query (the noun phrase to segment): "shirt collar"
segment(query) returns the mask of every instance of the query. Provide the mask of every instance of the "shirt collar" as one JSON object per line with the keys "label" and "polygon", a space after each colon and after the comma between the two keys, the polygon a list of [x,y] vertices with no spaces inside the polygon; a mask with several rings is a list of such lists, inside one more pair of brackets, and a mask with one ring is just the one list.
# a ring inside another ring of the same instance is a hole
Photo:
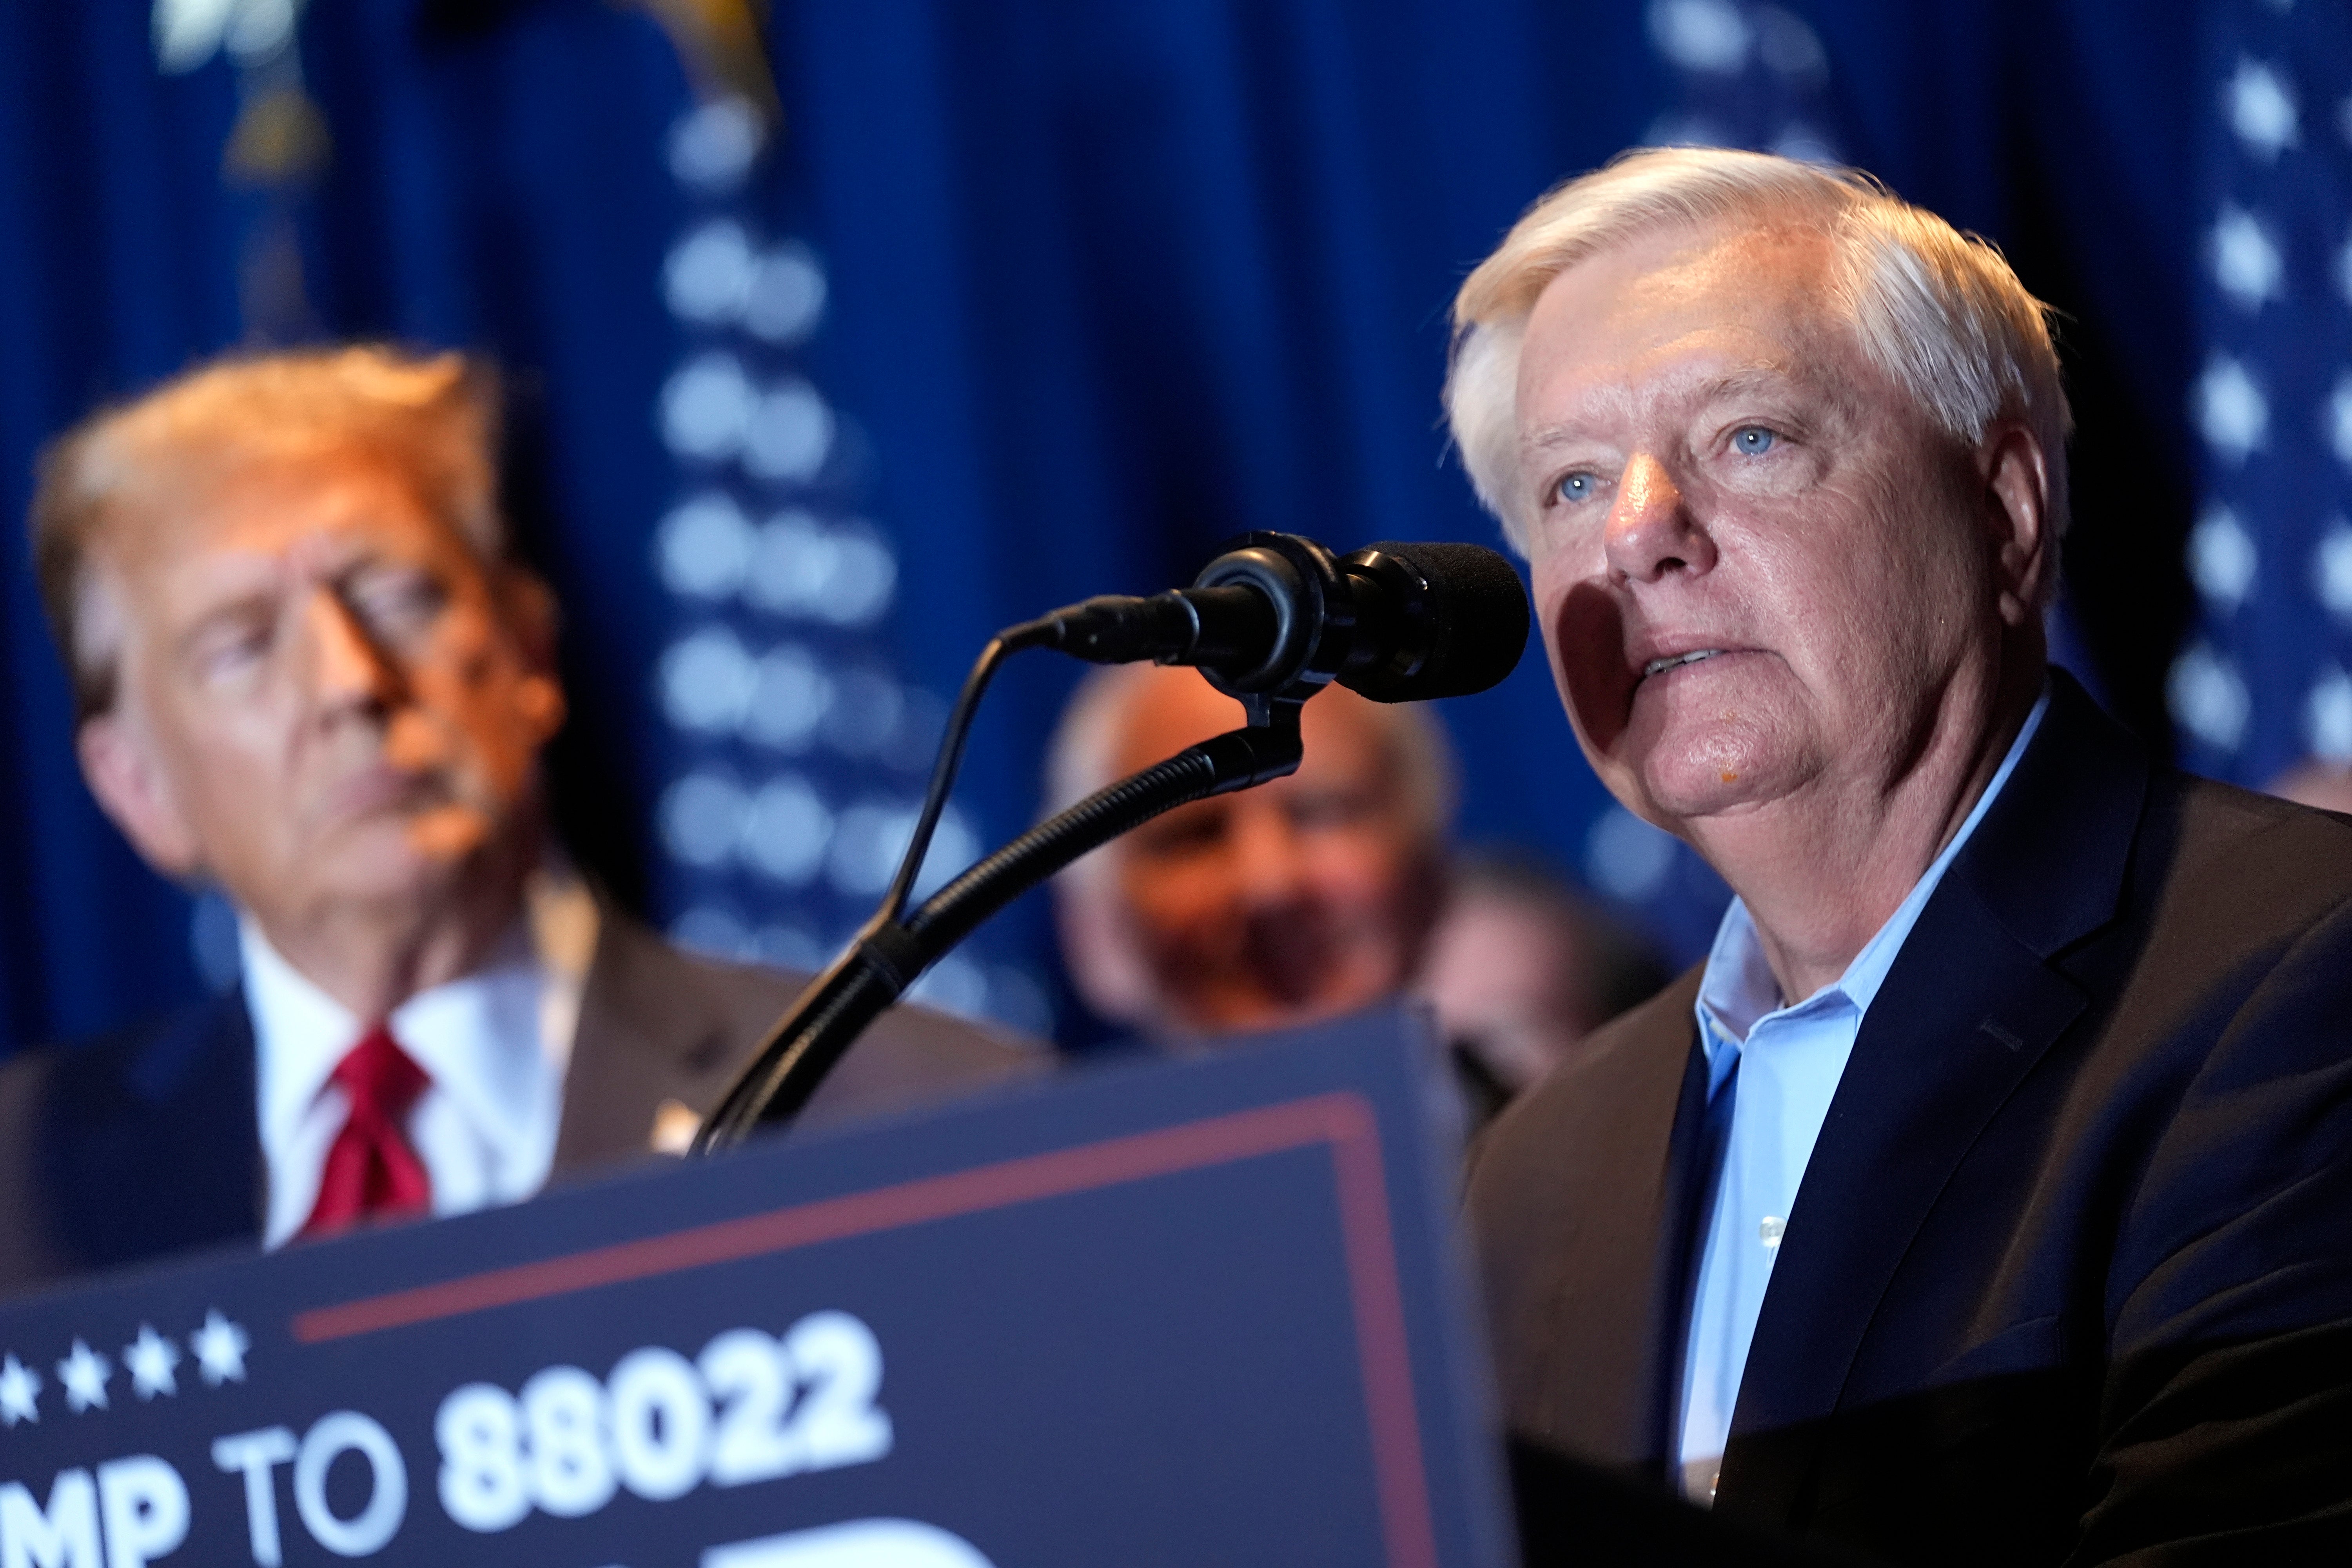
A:
{"label": "shirt collar", "polygon": [[[600,921],[592,893],[567,866],[553,863],[530,878],[524,915],[478,970],[415,995],[394,1009],[388,1022],[396,1041],[478,1129],[501,1143],[525,1135],[534,1096],[562,1081]],[[358,1041],[363,1023],[279,954],[249,914],[239,919],[239,944],[246,996],[255,1030],[261,1124],[266,1148],[282,1142],[315,1103],[342,1057]]]}
{"label": "shirt collar", "polygon": [[426,1073],[435,1086],[455,1100],[469,1122],[501,1148],[524,1135],[530,1123],[529,1109],[545,1069],[539,1016],[543,975],[522,926],[509,932],[480,969],[416,994],[394,1009],[388,1021],[393,1037]]}
{"label": "shirt collar", "polygon": [[255,1035],[262,1142],[267,1149],[284,1143],[326,1086],[337,1063],[357,1040],[362,1026],[354,1016],[279,955],[250,916],[242,916],[238,930],[244,992]]}
{"label": "shirt collar", "polygon": [[1943,876],[2000,793],[2037,731],[2050,702],[2046,685],[1989,783],[1958,829],[1895,910],[1855,956],[1839,978],[1797,1005],[1783,1006],[1752,918],[1742,900],[1735,897],[1727,910],[1708,957],[1696,1005],[1701,1042],[1711,1069],[1710,1091],[1721,1083],[1739,1048],[1758,1022],[1769,1015],[1850,1008],[1857,1017],[1867,1012],[1902,946]]}

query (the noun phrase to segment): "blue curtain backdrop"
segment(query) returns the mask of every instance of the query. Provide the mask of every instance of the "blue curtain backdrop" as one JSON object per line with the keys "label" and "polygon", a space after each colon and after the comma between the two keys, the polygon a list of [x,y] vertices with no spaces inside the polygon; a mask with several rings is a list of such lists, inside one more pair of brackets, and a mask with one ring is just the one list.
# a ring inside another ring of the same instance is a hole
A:
{"label": "blue curtain backdrop", "polygon": [[[322,333],[486,350],[517,389],[511,503],[526,546],[562,595],[576,717],[554,763],[564,822],[580,856],[628,900],[707,944],[789,959],[839,937],[914,779],[923,725],[991,630],[1056,602],[1185,581],[1218,539],[1248,527],[1300,530],[1345,547],[1380,537],[1494,539],[1444,447],[1436,405],[1452,288],[1535,194],[1637,142],[1706,138],[1843,157],[2000,244],[2058,306],[2080,413],[2068,655],[2143,733],[2169,745],[2166,684],[2198,604],[2182,560],[2205,469],[2189,400],[2207,355],[2218,93],[2265,2],[1943,4],[1403,0],[778,0],[767,26],[781,127],[730,129],[651,10],[604,0],[311,0],[282,56],[254,42],[273,7],[231,0],[151,0],[0,6],[0,512],[21,519],[38,445],[89,409],[226,347]],[[197,991],[220,921],[143,871],[88,801],[72,762],[66,691],[18,545],[0,559],[8,703],[0,834],[0,998],[10,1044],[89,1034]],[[1533,845],[1626,900],[1685,956],[1703,945],[1722,892],[1685,853],[1611,808],[1575,751],[1538,658],[1493,694],[1447,706],[1465,766],[1467,833]],[[1012,670],[983,715],[961,795],[965,840],[1000,841],[1031,816],[1045,733],[1076,671],[1046,663]],[[1034,898],[1002,921],[955,999],[1082,1039]],[[2341,78],[2304,82],[2303,151],[2339,182],[2349,159]],[[887,589],[855,616],[793,574],[816,560],[879,562]],[[828,858],[761,858],[756,821],[817,822],[835,837]],[[316,116],[268,142],[256,104],[288,93]],[[890,725],[817,725],[813,691],[849,719],[887,708]],[[2256,497],[2237,513],[2257,542],[2275,522]],[[2318,649],[2263,656],[2295,661],[2294,704]]]}

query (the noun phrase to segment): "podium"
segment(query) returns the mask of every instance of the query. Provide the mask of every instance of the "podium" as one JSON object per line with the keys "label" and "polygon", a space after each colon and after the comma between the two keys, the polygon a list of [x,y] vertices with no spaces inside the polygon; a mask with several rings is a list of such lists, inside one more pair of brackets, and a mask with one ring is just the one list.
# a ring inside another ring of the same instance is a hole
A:
{"label": "podium", "polygon": [[148,1563],[299,1564],[351,1561],[683,1568],[991,1568],[1255,1563],[1486,1568],[1514,1560],[1501,1466],[1451,1228],[1459,1167],[1433,1108],[1443,1091],[1414,1020],[1391,1012],[1186,1060],[1150,1059],[886,1124],[777,1140],[721,1158],[633,1173],[495,1212],[154,1269],[0,1307],[0,1563],[136,1568]]}

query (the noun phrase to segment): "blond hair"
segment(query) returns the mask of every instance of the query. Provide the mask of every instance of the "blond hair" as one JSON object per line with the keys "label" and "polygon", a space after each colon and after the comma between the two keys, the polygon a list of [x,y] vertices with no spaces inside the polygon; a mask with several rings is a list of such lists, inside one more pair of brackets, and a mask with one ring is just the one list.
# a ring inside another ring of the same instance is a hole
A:
{"label": "blond hair", "polygon": [[373,462],[401,476],[420,500],[488,561],[503,556],[507,542],[498,503],[499,391],[494,372],[456,353],[420,357],[380,345],[224,358],[184,373],[129,403],[98,411],[53,442],[43,453],[29,519],[37,577],[51,628],[72,675],[78,722],[108,711],[115,698],[112,658],[84,643],[81,604],[89,553],[112,522],[134,506],[163,516],[254,471],[352,460]]}
{"label": "blond hair", "polygon": [[2065,441],[2072,426],[2049,322],[2050,310],[2032,296],[1991,243],[1958,231],[1937,216],[1902,201],[1867,174],[1760,153],[1707,147],[1636,151],[1552,189],[1531,206],[1460,289],[1453,309],[1454,343],[1444,396],[1453,435],[1479,498],[1524,554],[1534,498],[1518,492],[1516,385],[1527,321],[1544,288],[1562,271],[1596,254],[1666,227],[1716,228],[1739,221],[1758,228],[1808,227],[1830,238],[1840,260],[1828,293],[1852,323],[1864,353],[1957,441],[1974,447],[1999,419],[2021,420],[2043,447],[2053,533],[2063,532],[2067,516]]}

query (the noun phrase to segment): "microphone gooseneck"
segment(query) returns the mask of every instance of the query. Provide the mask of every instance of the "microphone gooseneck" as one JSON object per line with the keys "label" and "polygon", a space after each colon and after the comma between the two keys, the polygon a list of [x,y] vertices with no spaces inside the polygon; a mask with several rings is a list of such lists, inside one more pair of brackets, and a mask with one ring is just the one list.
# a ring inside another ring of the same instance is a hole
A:
{"label": "microphone gooseneck", "polygon": [[[1305,701],[1335,679],[1374,700],[1393,702],[1471,694],[1496,684],[1517,662],[1528,635],[1528,607],[1516,572],[1497,552],[1465,543],[1377,543],[1342,558],[1302,536],[1261,531],[1243,536],[1207,566],[1191,588],[1144,597],[1105,595],[1000,632],[976,660],[952,712],[909,844],[879,908],[845,952],[803,992],[697,1133],[694,1153],[712,1153],[796,1115],[867,1025],[984,919],[1076,858],[1181,804],[1265,783],[1293,772],[1302,760],[1298,716]],[[1240,700],[1250,722],[1092,795],[965,871],[910,914],[906,910],[984,689],[1007,656],[1034,647],[1052,647],[1095,662],[1156,661],[1198,667],[1209,682]]]}

